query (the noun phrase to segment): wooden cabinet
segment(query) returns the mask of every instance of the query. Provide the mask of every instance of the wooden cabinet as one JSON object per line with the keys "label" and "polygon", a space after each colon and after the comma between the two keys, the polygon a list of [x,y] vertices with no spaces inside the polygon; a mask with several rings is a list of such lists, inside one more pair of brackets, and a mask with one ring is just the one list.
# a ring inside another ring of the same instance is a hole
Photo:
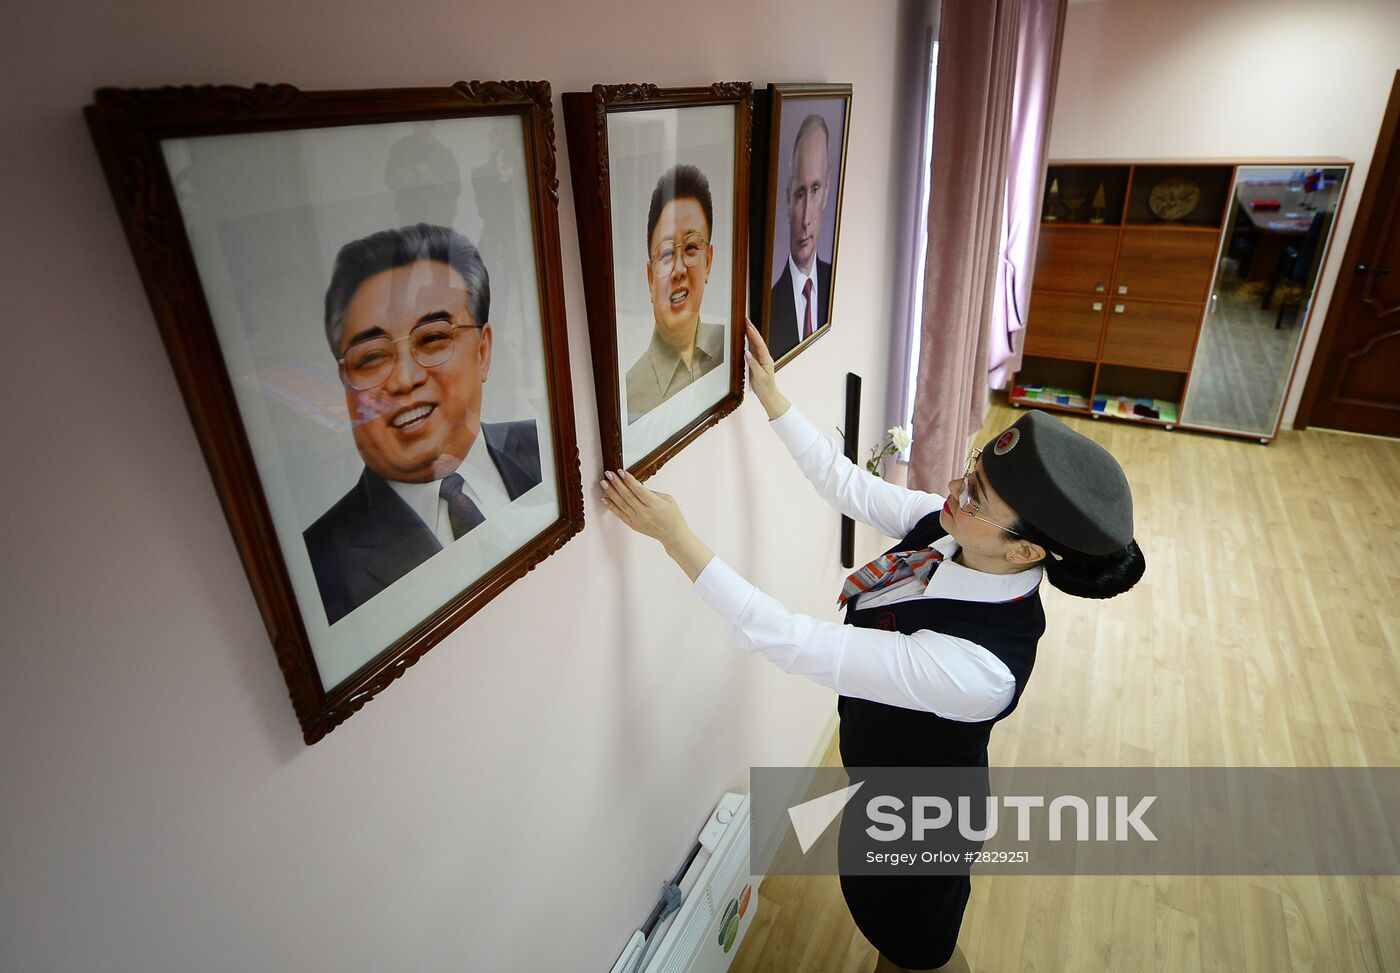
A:
{"label": "wooden cabinet", "polygon": [[1172,304],[1135,300],[1121,300],[1113,303],[1103,340],[1100,360],[1105,363],[1184,372],[1190,368],[1197,330],[1203,314],[1203,304]]}
{"label": "wooden cabinet", "polygon": [[1098,353],[1102,328],[1108,302],[1107,297],[1102,295],[1071,295],[1044,293],[1035,296],[1032,306],[1024,349],[1027,354],[1094,361]]}
{"label": "wooden cabinet", "polygon": [[1135,229],[1124,233],[1113,283],[1113,295],[1119,297],[1200,303],[1205,301],[1214,272],[1219,235],[1213,232]]}
{"label": "wooden cabinet", "polygon": [[1352,165],[1343,159],[1304,162],[1102,161],[1052,162],[1048,170],[1022,361],[1010,394],[1011,403],[1250,437],[1266,442],[1276,437],[1317,281],[1321,279],[1334,219]]}
{"label": "wooden cabinet", "polygon": [[1011,401],[1085,413],[1125,415],[1173,425],[1184,394],[1216,265],[1235,166],[1225,163],[1052,162],[1049,168],[1021,372],[1016,376]]}
{"label": "wooden cabinet", "polygon": [[1115,254],[1118,243],[1118,233],[1101,229],[1045,226],[1038,241],[1034,286],[1052,292],[1106,294],[1112,278]]}

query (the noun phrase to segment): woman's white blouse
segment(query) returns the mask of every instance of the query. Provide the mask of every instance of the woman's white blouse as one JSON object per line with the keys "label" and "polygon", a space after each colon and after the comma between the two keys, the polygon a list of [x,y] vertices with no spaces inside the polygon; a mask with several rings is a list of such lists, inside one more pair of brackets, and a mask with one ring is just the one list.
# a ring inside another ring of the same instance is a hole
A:
{"label": "woman's white blouse", "polygon": [[[969,640],[927,630],[910,635],[843,624],[793,613],[746,580],[717,556],[702,571],[694,583],[702,600],[730,625],[735,643],[743,650],[762,654],[784,671],[803,676],[844,695],[937,714],[957,721],[981,721],[997,716],[1011,701],[1016,683],[1010,671],[992,652]],[[905,488],[873,476],[844,457],[831,437],[821,434],[794,406],[770,424],[821,497],[840,512],[893,538],[903,537],[921,518],[942,508],[943,496]],[[932,544],[945,557],[926,585],[913,577],[881,590],[858,596],[857,607],[867,608],[915,598],[937,598],[988,603],[1008,602],[1031,594],[1040,584],[1042,568],[1006,575],[977,572],[952,562],[959,546],[949,535]]]}

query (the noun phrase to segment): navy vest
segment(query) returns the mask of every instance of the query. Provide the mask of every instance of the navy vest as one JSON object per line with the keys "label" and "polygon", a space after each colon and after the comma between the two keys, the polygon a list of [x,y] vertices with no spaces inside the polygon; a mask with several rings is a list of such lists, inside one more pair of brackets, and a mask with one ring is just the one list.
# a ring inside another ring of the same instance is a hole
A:
{"label": "navy vest", "polygon": [[[992,726],[1014,712],[1034,666],[1037,642],[1047,626],[1038,589],[1020,600],[1000,603],[984,603],[932,598],[916,598],[867,609],[847,607],[846,624],[912,634],[924,629],[970,640],[996,655],[1010,669],[1016,684],[1011,702],[999,715],[985,721],[967,722],[947,719],[931,712],[909,709],[847,696],[839,697],[841,755],[847,767],[920,766],[987,767],[987,746]],[[922,518],[889,552],[925,548],[948,533],[939,524],[936,511]]]}

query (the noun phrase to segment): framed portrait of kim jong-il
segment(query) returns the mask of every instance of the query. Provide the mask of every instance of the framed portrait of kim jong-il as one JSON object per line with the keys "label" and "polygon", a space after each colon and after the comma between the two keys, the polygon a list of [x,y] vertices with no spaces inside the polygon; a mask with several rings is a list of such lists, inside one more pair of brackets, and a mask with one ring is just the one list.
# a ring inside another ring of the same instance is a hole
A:
{"label": "framed portrait of kim jong-il", "polygon": [[658,88],[652,85],[596,85],[591,92],[565,93],[564,100],[605,470],[625,468],[643,480],[738,405],[742,395],[743,335],[752,91],[747,81],[692,88]]}
{"label": "framed portrait of kim jong-il", "polygon": [[751,272],[751,316],[764,336],[778,369],[786,365],[832,327],[844,174],[852,92],[851,85],[803,84],[772,84],[758,96],[756,109],[762,144],[757,153],[754,176],[764,173],[766,191],[755,204],[764,231],[761,246],[755,247]]}
{"label": "framed portrait of kim jong-il", "polygon": [[[86,115],[141,277],[307,741],[312,744],[359,709],[447,635],[582,528],[583,511],[563,313],[553,120],[549,85],[542,82],[461,82],[453,87],[305,92],[287,85],[97,91]],[[453,651],[474,651],[471,641],[458,638]]]}

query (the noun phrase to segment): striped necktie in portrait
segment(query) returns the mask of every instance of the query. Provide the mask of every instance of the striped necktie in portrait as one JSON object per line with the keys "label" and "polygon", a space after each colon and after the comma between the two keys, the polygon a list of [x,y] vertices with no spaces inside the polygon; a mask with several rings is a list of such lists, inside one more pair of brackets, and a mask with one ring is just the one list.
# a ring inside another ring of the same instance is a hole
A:
{"label": "striped necktie in portrait", "polygon": [[922,549],[887,553],[873,560],[848,576],[838,597],[838,606],[844,607],[849,599],[861,594],[881,589],[910,577],[916,577],[922,582],[927,583],[943,556],[931,547]]}
{"label": "striped necktie in portrait", "polygon": [[484,521],[484,515],[463,489],[465,482],[461,475],[455,472],[441,480],[439,497],[447,502],[449,518],[454,538],[459,539]]}

